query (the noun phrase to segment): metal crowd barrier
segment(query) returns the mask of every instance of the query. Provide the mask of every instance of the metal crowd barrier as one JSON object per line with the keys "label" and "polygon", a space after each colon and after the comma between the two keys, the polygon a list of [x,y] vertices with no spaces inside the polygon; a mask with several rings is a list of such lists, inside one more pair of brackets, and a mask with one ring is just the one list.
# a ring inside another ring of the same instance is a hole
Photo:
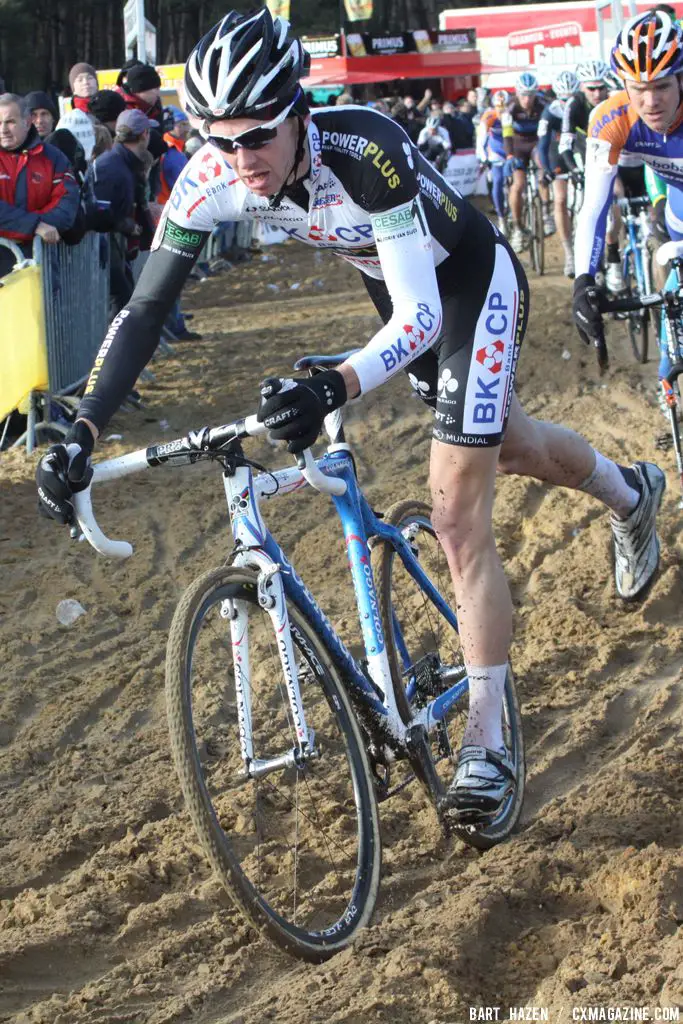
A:
{"label": "metal crowd barrier", "polygon": [[[10,245],[17,261],[17,268],[35,263],[40,267],[48,377],[47,391],[32,391],[28,397],[26,431],[13,443],[13,447],[24,444],[30,454],[40,434],[48,441],[66,432],[69,415],[78,403],[73,396],[87,378],[109,323],[109,242],[107,236],[89,231],[78,245],[45,245],[37,235],[33,239],[32,260],[26,260],[18,247]],[[57,419],[61,408],[66,414],[63,419]]]}
{"label": "metal crowd barrier", "polygon": [[109,323],[109,241],[107,236],[89,231],[78,245],[44,245],[38,236],[34,239],[33,256],[42,269],[43,297],[48,359],[49,387],[52,394],[65,394],[76,389],[87,378]]}

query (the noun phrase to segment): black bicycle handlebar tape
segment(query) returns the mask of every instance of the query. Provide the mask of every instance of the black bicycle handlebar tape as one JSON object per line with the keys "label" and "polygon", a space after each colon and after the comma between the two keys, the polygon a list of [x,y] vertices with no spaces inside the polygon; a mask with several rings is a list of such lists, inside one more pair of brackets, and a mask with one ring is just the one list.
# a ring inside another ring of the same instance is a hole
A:
{"label": "black bicycle handlebar tape", "polygon": [[614,299],[609,298],[601,293],[599,297],[600,313],[626,312],[638,311],[648,307],[652,304],[644,304],[640,296],[632,296]]}

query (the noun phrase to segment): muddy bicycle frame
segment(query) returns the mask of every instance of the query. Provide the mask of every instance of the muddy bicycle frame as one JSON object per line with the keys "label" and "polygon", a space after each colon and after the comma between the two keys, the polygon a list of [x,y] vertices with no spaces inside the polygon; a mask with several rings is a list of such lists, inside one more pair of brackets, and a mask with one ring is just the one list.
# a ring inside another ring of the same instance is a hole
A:
{"label": "muddy bicycle frame", "polygon": [[[389,541],[408,572],[446,621],[457,631],[457,617],[419,564],[411,546],[410,528],[403,532],[381,521],[369,505],[357,481],[351,449],[345,442],[329,444],[326,454],[316,460],[309,449],[298,458],[298,466],[255,474],[243,455],[241,440],[267,432],[254,415],[219,427],[191,431],[184,437],[96,464],[91,485],[73,497],[77,520],[85,537],[100,554],[124,559],[133,553],[130,543],[109,540],[98,527],[91,505],[91,486],[160,465],[185,465],[205,460],[219,461],[223,467],[223,480],[235,546],[230,564],[258,572],[258,601],[272,620],[299,748],[266,760],[256,758],[251,741],[251,703],[247,608],[237,599],[226,598],[220,612],[230,623],[241,750],[246,780],[315,757],[313,732],[309,733],[299,685],[292,633],[285,597],[293,601],[315,627],[352,693],[372,715],[380,741],[384,733],[392,748],[407,751],[416,728],[423,736],[432,731],[469,688],[463,665],[443,666],[441,680],[454,684],[416,711],[410,723],[405,725],[397,710],[370,557],[369,540]],[[306,484],[331,495],[342,525],[366,654],[367,675],[354,659],[264,523],[259,503],[300,490]],[[397,616],[393,617],[394,640],[404,665],[410,665]],[[329,437],[340,436],[340,413],[325,418]],[[415,676],[405,683],[409,701],[415,694]],[[336,415],[336,423],[327,424]]]}

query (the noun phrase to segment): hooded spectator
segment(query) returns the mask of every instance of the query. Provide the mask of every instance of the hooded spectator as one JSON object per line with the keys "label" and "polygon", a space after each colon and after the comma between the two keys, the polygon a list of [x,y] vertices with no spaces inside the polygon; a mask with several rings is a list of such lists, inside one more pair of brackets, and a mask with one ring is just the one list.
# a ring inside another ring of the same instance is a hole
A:
{"label": "hooded spectator", "polygon": [[69,84],[73,95],[72,100],[73,109],[77,109],[87,114],[89,113],[89,100],[98,92],[98,84],[97,73],[94,67],[84,62],[74,64],[69,73]]}
{"label": "hooded spectator", "polygon": [[126,102],[121,93],[111,89],[104,89],[97,92],[89,101],[89,112],[101,125],[105,125],[110,132],[112,139],[115,133],[116,118],[126,109]]}
{"label": "hooded spectator", "polygon": [[[46,243],[57,243],[60,239],[60,232],[71,227],[76,216],[79,202],[78,188],[68,160],[59,150],[43,142],[32,124],[28,106],[23,98],[11,93],[0,94],[0,235],[18,243],[26,255],[30,255],[33,238],[37,235]],[[0,247],[0,276],[11,268],[14,261],[8,249]]]}
{"label": "hooded spectator", "polygon": [[26,95],[25,100],[31,115],[31,119],[40,138],[44,139],[53,131],[58,118],[58,114],[55,105],[47,93],[43,91],[34,91]]}

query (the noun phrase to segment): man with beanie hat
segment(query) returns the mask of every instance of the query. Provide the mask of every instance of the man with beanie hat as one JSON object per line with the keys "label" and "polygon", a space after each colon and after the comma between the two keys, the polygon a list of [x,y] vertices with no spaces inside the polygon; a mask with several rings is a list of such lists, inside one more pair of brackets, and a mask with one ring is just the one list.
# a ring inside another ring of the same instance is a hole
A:
{"label": "man with beanie hat", "polygon": [[137,63],[127,69],[124,85],[116,86],[116,91],[121,94],[129,109],[139,109],[150,118],[162,122],[162,109],[160,97],[161,80],[154,66]]}
{"label": "man with beanie hat", "polygon": [[53,130],[58,117],[57,111],[53,102],[45,91],[33,91],[26,95],[25,100],[31,115],[31,119],[40,138],[45,139]]}
{"label": "man with beanie hat", "polygon": [[89,113],[89,102],[98,90],[98,83],[96,69],[83,61],[74,65],[69,72],[69,84],[73,94],[72,101],[73,108],[81,110],[85,113]]}
{"label": "man with beanie hat", "polygon": [[89,113],[99,123],[106,126],[113,137],[115,133],[116,119],[126,108],[126,102],[120,93],[111,89],[101,89],[89,100]]}

